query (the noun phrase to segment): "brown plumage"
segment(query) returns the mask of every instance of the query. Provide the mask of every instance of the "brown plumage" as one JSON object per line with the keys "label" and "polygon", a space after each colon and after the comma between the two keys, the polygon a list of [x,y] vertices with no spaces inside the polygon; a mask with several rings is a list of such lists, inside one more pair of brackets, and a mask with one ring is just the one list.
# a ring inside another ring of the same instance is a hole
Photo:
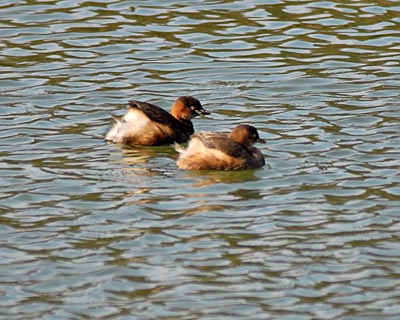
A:
{"label": "brown plumage", "polygon": [[188,169],[203,170],[207,169],[222,170],[240,170],[252,168],[257,168],[265,165],[265,160],[260,150],[252,146],[256,142],[265,143],[265,141],[259,137],[258,131],[254,127],[247,125],[239,125],[233,129],[231,133],[200,132],[193,134],[186,149],[177,146],[176,149],[181,153],[177,162],[179,168],[184,169]]}
{"label": "brown plumage", "polygon": [[202,106],[198,100],[190,96],[181,96],[173,103],[170,113],[159,107],[149,103],[137,101],[130,101],[129,108],[127,112],[124,116],[120,117],[113,116],[115,123],[107,134],[105,139],[117,143],[122,143],[130,145],[143,145],[150,146],[170,144],[175,142],[179,143],[187,141],[194,132],[193,124],[190,120],[198,115],[209,114]]}

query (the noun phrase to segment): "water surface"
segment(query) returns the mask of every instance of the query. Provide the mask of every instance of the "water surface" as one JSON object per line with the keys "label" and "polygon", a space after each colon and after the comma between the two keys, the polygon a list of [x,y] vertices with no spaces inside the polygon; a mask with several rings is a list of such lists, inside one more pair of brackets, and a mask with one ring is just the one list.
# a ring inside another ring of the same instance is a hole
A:
{"label": "water surface", "polygon": [[[400,225],[399,95],[400,5],[395,1],[194,1],[187,2],[125,1],[19,1],[0,2],[0,159],[0,316],[5,319],[398,319],[400,315],[399,249]],[[189,94],[198,98],[213,115],[193,121],[196,129],[226,131],[240,123],[254,124],[268,144],[258,146],[267,158],[265,168],[240,172],[181,171],[176,168],[176,153],[171,147],[131,148],[105,143],[103,138],[111,123],[109,112],[123,114],[129,99],[146,100],[168,109],[176,96]]]}

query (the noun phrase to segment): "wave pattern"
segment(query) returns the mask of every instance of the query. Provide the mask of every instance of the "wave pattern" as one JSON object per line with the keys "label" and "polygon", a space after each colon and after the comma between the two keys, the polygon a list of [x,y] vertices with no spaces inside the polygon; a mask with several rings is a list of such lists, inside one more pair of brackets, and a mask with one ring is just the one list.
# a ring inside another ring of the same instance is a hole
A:
{"label": "wave pattern", "polygon": [[[146,1],[46,1],[37,3],[22,0],[0,2],[0,69],[0,177],[2,184],[0,195],[0,315],[8,319],[126,319],[134,317],[142,319],[330,319],[399,318],[399,293],[400,179],[399,135],[400,37],[398,32],[400,6],[394,1],[220,1],[160,2]],[[268,143],[261,148],[268,161],[264,169],[241,172],[199,172],[177,171],[175,153],[170,147],[132,149],[106,144],[102,139],[110,123],[109,112],[123,113],[128,99],[148,100],[168,108],[169,103],[182,94],[193,94],[213,113],[211,117],[195,120],[196,130],[227,130],[242,122],[254,124]]]}

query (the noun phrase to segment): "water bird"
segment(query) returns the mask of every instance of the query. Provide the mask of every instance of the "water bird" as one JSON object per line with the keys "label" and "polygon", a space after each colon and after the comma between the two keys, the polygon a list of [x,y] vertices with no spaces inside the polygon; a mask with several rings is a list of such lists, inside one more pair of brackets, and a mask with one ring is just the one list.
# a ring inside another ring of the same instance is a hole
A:
{"label": "water bird", "polygon": [[202,107],[200,101],[191,96],[181,96],[176,99],[171,108],[171,113],[155,105],[146,102],[136,101],[130,101],[128,111],[121,117],[111,114],[115,122],[104,138],[107,140],[116,143],[131,145],[152,146],[163,145],[186,142],[194,132],[194,128],[191,119],[199,115],[206,115],[211,113]]}
{"label": "water bird", "polygon": [[204,131],[193,134],[186,148],[176,143],[175,148],[180,154],[176,163],[180,169],[199,170],[240,170],[261,167],[265,165],[265,159],[260,150],[252,145],[257,142],[265,144],[265,140],[261,139],[256,128],[251,125],[237,125],[230,133],[223,133]]}

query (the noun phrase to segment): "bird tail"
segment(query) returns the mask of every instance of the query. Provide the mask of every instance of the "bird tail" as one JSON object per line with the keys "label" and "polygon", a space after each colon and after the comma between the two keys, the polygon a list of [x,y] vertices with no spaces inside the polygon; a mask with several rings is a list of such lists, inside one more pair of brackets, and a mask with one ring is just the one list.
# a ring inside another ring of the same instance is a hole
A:
{"label": "bird tail", "polygon": [[110,115],[115,122],[118,123],[122,122],[122,117],[118,116],[113,113],[110,112]]}
{"label": "bird tail", "polygon": [[183,153],[185,150],[185,148],[181,145],[175,142],[173,146],[175,150],[179,153]]}

